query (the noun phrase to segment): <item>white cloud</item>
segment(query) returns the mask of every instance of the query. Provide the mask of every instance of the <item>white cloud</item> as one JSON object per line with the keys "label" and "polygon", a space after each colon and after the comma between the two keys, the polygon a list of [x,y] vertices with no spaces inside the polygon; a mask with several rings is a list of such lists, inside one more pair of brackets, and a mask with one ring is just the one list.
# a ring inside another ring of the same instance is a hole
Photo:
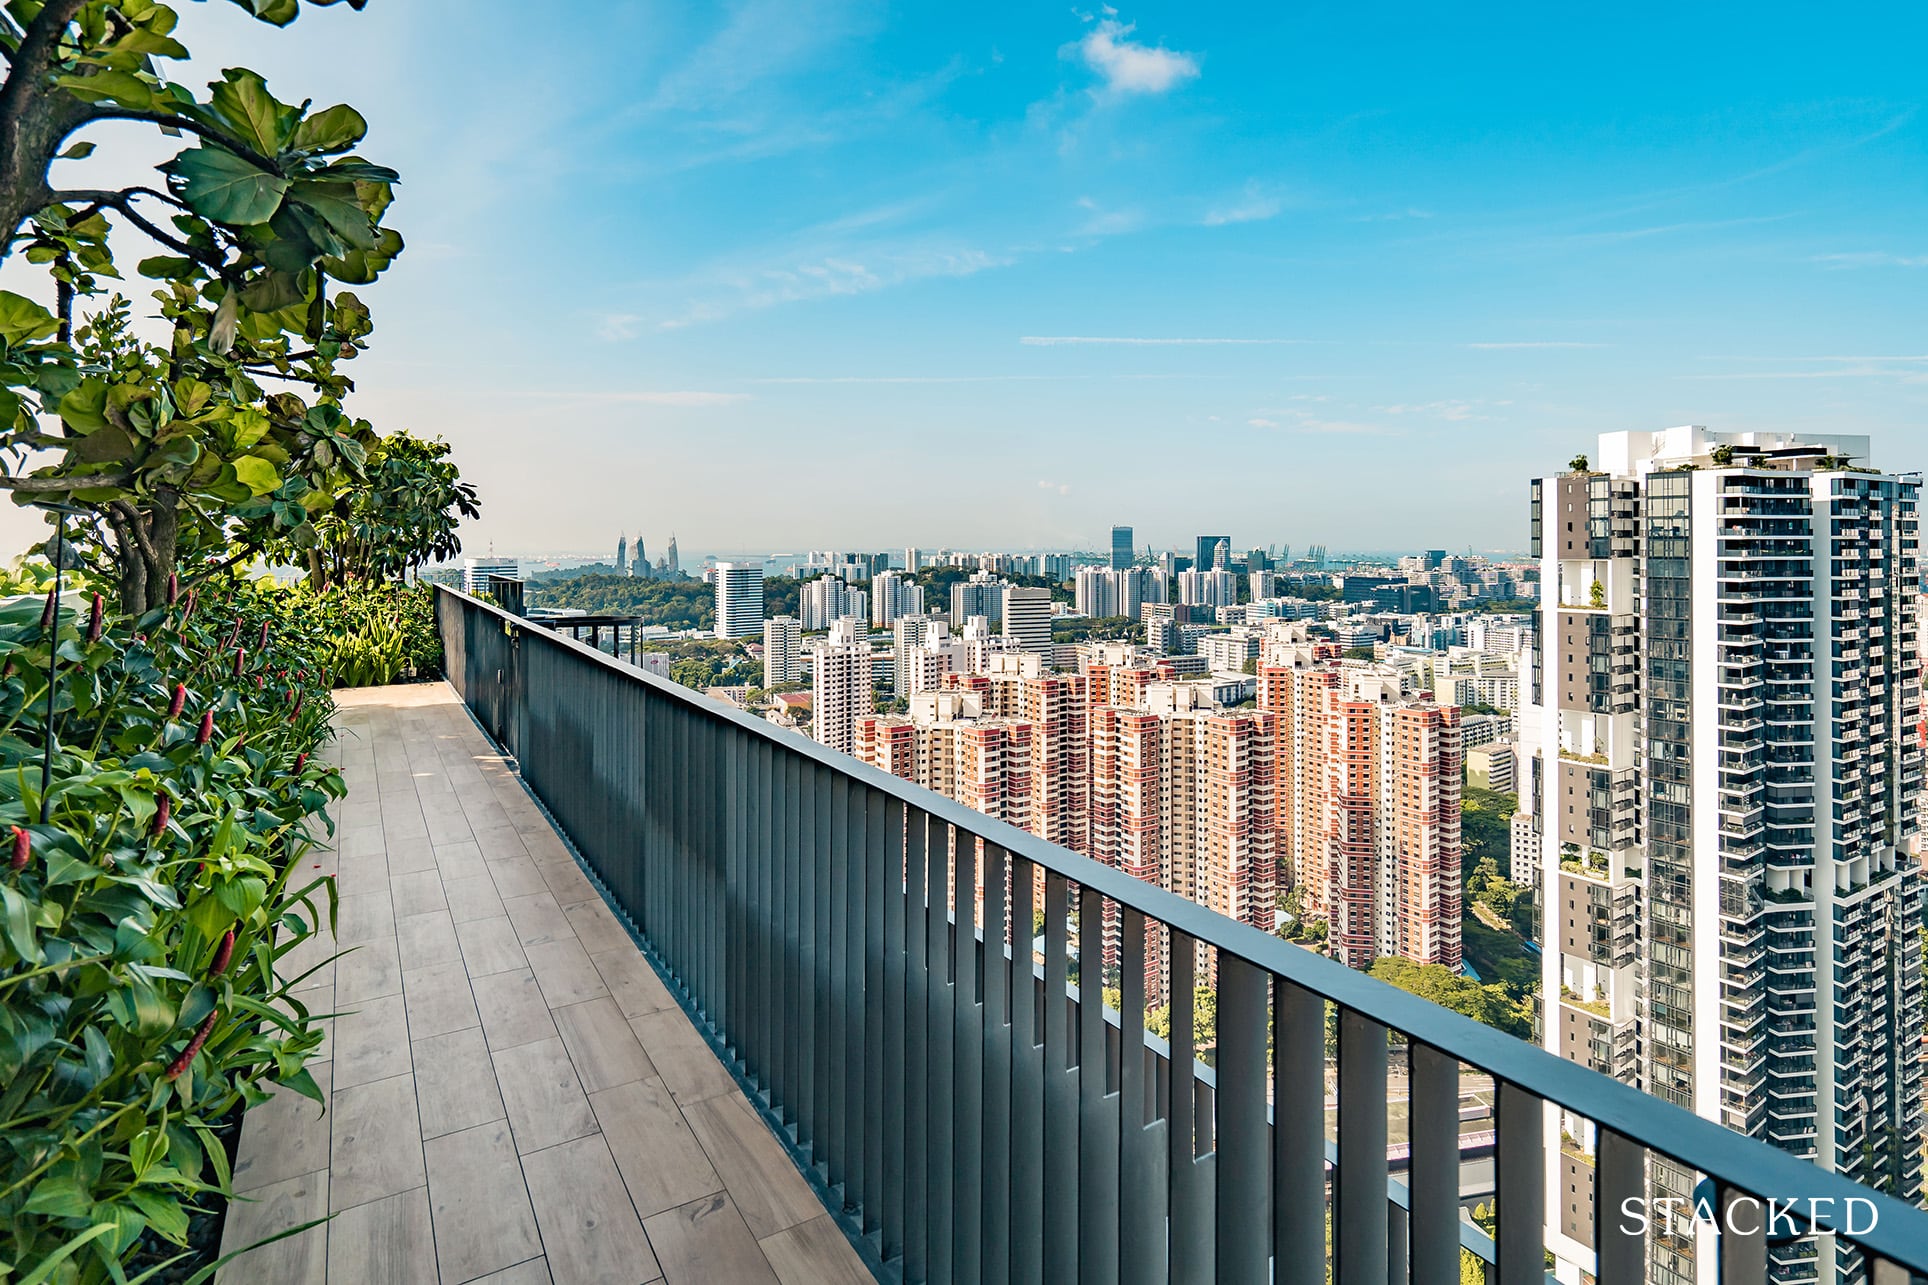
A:
{"label": "white cloud", "polygon": [[1216,226],[1268,220],[1276,216],[1284,206],[1282,200],[1276,195],[1248,186],[1242,198],[1233,204],[1209,210],[1201,221],[1206,226]]}
{"label": "white cloud", "polygon": [[1475,403],[1459,400],[1443,400],[1419,404],[1398,404],[1375,408],[1384,413],[1395,415],[1428,415],[1450,421],[1463,421],[1489,418],[1475,412]]}
{"label": "white cloud", "polygon": [[1474,350],[1519,350],[1542,349],[1594,349],[1608,347],[1603,343],[1562,341],[1503,341],[1501,342],[1479,342],[1462,344],[1461,347]]}
{"label": "white cloud", "polygon": [[750,394],[697,390],[620,390],[604,391],[582,390],[559,391],[555,390],[514,389],[492,392],[490,397],[528,397],[551,401],[572,401],[605,404],[645,404],[688,407],[710,407],[734,404],[749,400]]}
{"label": "white cloud", "polygon": [[1075,45],[1085,64],[1104,79],[1106,88],[1117,94],[1161,94],[1199,75],[1199,63],[1193,55],[1133,41],[1129,37],[1135,28],[1107,15]]}
{"label": "white cloud", "polygon": [[1903,256],[1885,252],[1855,252],[1830,254],[1815,256],[1812,261],[1836,268],[1875,267],[1882,266],[1912,268],[1928,268],[1928,255]]}
{"label": "white cloud", "polygon": [[638,326],[642,319],[639,315],[628,313],[611,313],[601,315],[597,320],[596,332],[599,338],[608,341],[622,341],[635,338],[639,332]]}
{"label": "white cloud", "polygon": [[1063,484],[1040,480],[1037,484],[1039,488],[1048,491],[1054,491],[1061,496],[1068,495],[1071,489],[1070,484]]}
{"label": "white cloud", "polygon": [[1247,420],[1248,426],[1264,429],[1275,429],[1279,427],[1277,421],[1259,417],[1255,417]]}
{"label": "white cloud", "polygon": [[1024,336],[1019,339],[1021,344],[1033,346],[1110,345],[1137,346],[1240,345],[1272,345],[1299,344],[1309,342],[1304,340],[1271,338],[1243,338],[1123,337],[1062,336]]}

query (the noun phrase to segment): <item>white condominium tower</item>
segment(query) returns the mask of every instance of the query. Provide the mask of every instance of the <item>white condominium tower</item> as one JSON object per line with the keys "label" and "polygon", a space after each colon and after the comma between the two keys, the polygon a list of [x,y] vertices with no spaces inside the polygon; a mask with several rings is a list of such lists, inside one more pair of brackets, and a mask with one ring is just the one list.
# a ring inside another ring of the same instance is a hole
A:
{"label": "white condominium tower", "polygon": [[[1541,611],[1521,787],[1527,846],[1536,846],[1544,933],[1544,1046],[1853,1179],[1917,1203],[1921,1197],[1922,889],[1914,834],[1922,765],[1916,619],[1919,478],[1873,471],[1865,436],[1717,432],[1684,428],[1602,435],[1597,459],[1532,483],[1532,546],[1541,566]],[[1570,1117],[1556,1122],[1574,1143],[1549,1142],[1548,1235],[1565,1281],[1592,1270],[1592,1126]],[[1715,1280],[1712,1231],[1652,1236],[1648,1279],[1662,1285]],[[1857,1264],[1828,1237],[1771,1246],[1774,1282],[1859,1280]],[[1691,1198],[1694,1177],[1655,1159],[1652,1195]]]}
{"label": "white condominium tower", "polygon": [[796,617],[785,615],[770,618],[763,625],[764,660],[764,687],[800,682],[802,673],[801,654],[801,624]]}
{"label": "white condominium tower", "polygon": [[1021,650],[1045,654],[1050,652],[1052,644],[1052,613],[1051,590],[1040,587],[1007,586],[1003,592],[1003,631],[1006,637],[1013,639]]}
{"label": "white condominium tower", "polygon": [[718,562],[715,567],[715,635],[720,639],[756,636],[762,629],[765,605],[763,568],[760,563]]}
{"label": "white condominium tower", "polygon": [[872,650],[866,626],[860,617],[846,616],[833,621],[827,639],[813,647],[813,739],[847,754],[854,752],[856,719],[875,712],[872,672]]}

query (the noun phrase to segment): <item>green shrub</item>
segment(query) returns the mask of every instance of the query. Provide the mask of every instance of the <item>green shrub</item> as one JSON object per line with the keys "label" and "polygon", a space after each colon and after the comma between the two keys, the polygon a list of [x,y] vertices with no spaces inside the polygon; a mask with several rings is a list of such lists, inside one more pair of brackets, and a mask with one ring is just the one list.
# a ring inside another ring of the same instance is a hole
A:
{"label": "green shrub", "polygon": [[371,686],[439,677],[443,669],[443,650],[434,615],[432,587],[427,583],[352,582],[317,591],[304,586],[283,590],[292,599],[289,609],[311,620],[321,632],[320,651],[323,664],[339,687]]}
{"label": "green shrub", "polygon": [[[185,1245],[191,1211],[225,1200],[231,1177],[216,1125],[278,1083],[320,1100],[305,1064],[323,1035],[291,986],[284,960],[334,914],[333,880],[303,877],[302,860],[327,800],[345,793],[340,775],[312,755],[325,741],[331,704],[319,662],[320,631],[280,594],[239,582],[122,623],[103,620],[98,597],[68,597],[52,630],[37,596],[0,604],[0,1085],[0,1277],[87,1282],[127,1279],[123,1265],[146,1240]],[[56,744],[43,822],[40,765],[48,734],[46,670],[50,643],[61,657],[52,727]]]}

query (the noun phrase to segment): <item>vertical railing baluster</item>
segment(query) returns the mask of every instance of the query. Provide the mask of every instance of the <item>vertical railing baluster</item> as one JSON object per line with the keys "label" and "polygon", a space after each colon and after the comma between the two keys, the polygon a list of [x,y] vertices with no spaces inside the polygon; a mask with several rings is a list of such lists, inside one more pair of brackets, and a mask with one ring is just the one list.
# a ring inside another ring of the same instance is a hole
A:
{"label": "vertical railing baluster", "polygon": [[1195,1001],[1196,941],[1191,937],[1172,927],[1168,947],[1170,1038],[1168,1118],[1170,1122],[1169,1157],[1170,1259],[1172,1280],[1182,1284],[1215,1280],[1215,1224],[1211,1160],[1200,1156],[1200,1143],[1210,1132],[1210,1122],[1200,1120],[1196,1052]]}
{"label": "vertical railing baluster", "polygon": [[1145,1041],[1146,984],[1146,921],[1141,911],[1121,906],[1120,987],[1121,1000],[1120,1117],[1120,1278],[1130,1285],[1159,1285],[1168,1272],[1166,1234],[1168,1175],[1168,1122],[1157,1116],[1148,1050]]}
{"label": "vertical railing baluster", "polygon": [[851,1203],[847,1185],[849,1163],[846,1092],[853,1067],[845,1061],[850,1010],[848,1006],[848,936],[852,927],[846,912],[848,891],[850,786],[848,778],[839,773],[831,781],[828,797],[829,827],[824,869],[822,906],[826,923],[823,995],[826,1024],[819,1029],[823,1048],[822,1108],[824,1121],[820,1144],[826,1183],[834,1193],[841,1186],[846,1207]]}
{"label": "vertical railing baluster", "polygon": [[792,1131],[793,1142],[801,1137],[801,1009],[808,979],[803,974],[801,943],[803,928],[800,891],[804,841],[803,836],[805,765],[801,755],[785,752],[782,763],[785,795],[783,815],[785,828],[779,846],[779,882],[781,937],[776,980],[780,989],[782,1043],[776,1092],[782,1103],[780,1114]]}
{"label": "vertical railing baluster", "polygon": [[1216,1248],[1218,1277],[1224,1281],[1257,1281],[1265,1278],[1269,1247],[1270,1159],[1266,1127],[1266,1086],[1268,978],[1258,967],[1224,949],[1218,955],[1216,1086]]}
{"label": "vertical railing baluster", "polygon": [[1642,1146],[1612,1130],[1600,1127],[1596,1132],[1597,1155],[1594,1238],[1598,1259],[1597,1279],[1604,1281],[1639,1280],[1645,1275],[1646,1240],[1637,1223],[1629,1226],[1624,1214],[1627,1200],[1641,1201],[1645,1193],[1645,1155]]}
{"label": "vertical railing baluster", "polygon": [[1273,1109],[1274,1114],[1272,1203],[1274,1278],[1278,1285],[1327,1285],[1327,1235],[1325,1133],[1325,1073],[1326,1005],[1322,997],[1276,977],[1273,990],[1274,1070]]}
{"label": "vertical railing baluster", "polygon": [[977,929],[977,838],[960,829],[955,831],[954,867],[953,1032],[952,1122],[954,1159],[953,1279],[963,1285],[975,1285],[982,1277],[982,1232],[983,1158],[982,1149],[983,1031],[982,1002],[978,991],[979,949]]}
{"label": "vertical railing baluster", "polygon": [[1044,1278],[1053,1284],[1077,1279],[1079,1192],[1079,1150],[1074,1035],[1069,1019],[1069,945],[1067,920],[1069,887],[1064,875],[1047,871],[1045,881],[1045,967],[1042,999],[1044,1035]]}
{"label": "vertical railing baluster", "polygon": [[1458,1093],[1459,1062],[1432,1047],[1416,1043],[1410,1045],[1409,1124],[1410,1156],[1410,1218],[1407,1230],[1412,1268],[1416,1281],[1444,1279],[1458,1271],[1460,1188]]}
{"label": "vertical railing baluster", "polygon": [[929,902],[927,845],[931,821],[923,811],[909,810],[907,836],[904,952],[907,983],[901,1023],[906,1033],[907,1126],[906,1133],[907,1180],[905,1185],[904,1258],[906,1280],[919,1282],[928,1278],[930,1258],[930,1198],[929,1097],[930,1051],[929,992],[933,983],[929,960]]}
{"label": "vertical railing baluster", "polygon": [[1119,1093],[1111,1086],[1106,1048],[1108,1031],[1104,1003],[1104,899],[1095,887],[1082,886],[1079,891],[1078,1067],[1080,1171],[1079,1259],[1081,1280],[1108,1285],[1119,1275]]}
{"label": "vertical railing baluster", "polygon": [[1044,1226],[1046,1195],[1044,1157],[1045,1046],[1043,1040],[1036,948],[1038,866],[1026,859],[1012,860],[1013,979],[1010,993],[1012,1054],[1010,1129],[1011,1184],[1010,1199],[1011,1279],[1019,1285],[1041,1285],[1044,1280]]}
{"label": "vertical railing baluster", "polygon": [[1719,1285],[1757,1285],[1766,1280],[1768,1258],[1764,1206],[1761,1200],[1745,1190],[1726,1183],[1720,1183],[1717,1207],[1721,1230],[1719,1237]]}
{"label": "vertical railing baluster", "polygon": [[797,1141],[812,1168],[818,1163],[815,1147],[820,1120],[816,1108],[816,1056],[820,986],[817,971],[817,946],[820,922],[816,912],[816,886],[820,768],[813,761],[800,758],[798,856],[795,872],[797,881],[793,890],[797,920],[797,935],[795,943],[796,1005],[792,1012],[796,1027],[794,1085],[791,1091],[795,1108]]}
{"label": "vertical railing baluster", "polygon": [[836,1124],[832,1099],[842,1088],[836,1078],[833,1056],[837,1000],[831,978],[834,969],[832,895],[833,832],[839,828],[840,815],[835,808],[834,772],[827,764],[813,763],[815,839],[810,876],[812,928],[809,937],[813,954],[811,973],[811,1006],[815,1015],[809,1042],[812,1072],[810,1101],[812,1105],[811,1158],[814,1169],[829,1183],[829,1154]]}
{"label": "vertical railing baluster", "polygon": [[892,797],[885,802],[881,860],[874,876],[881,891],[883,911],[881,1044],[883,1157],[880,1255],[887,1264],[901,1259],[904,1254],[906,1217],[905,1196],[911,1166],[907,1161],[908,1086],[913,1083],[906,1055],[906,952],[905,835],[906,805]]}
{"label": "vertical railing baluster", "polygon": [[949,906],[953,895],[950,877],[952,827],[935,817],[927,817],[929,832],[926,845],[927,879],[929,1006],[926,1016],[930,1045],[927,1087],[929,1103],[926,1138],[929,1157],[930,1261],[928,1279],[934,1285],[950,1285],[954,1278],[955,1175],[954,1126],[952,1107],[956,989],[953,973],[956,949]]}
{"label": "vertical railing baluster", "polygon": [[1544,1278],[1545,1176],[1546,1123],[1544,1101],[1526,1090],[1501,1080],[1497,1082],[1496,1206],[1499,1285],[1541,1285]]}
{"label": "vertical railing baluster", "polygon": [[983,987],[980,1006],[982,1053],[981,1089],[983,1105],[980,1130],[983,1148],[980,1228],[983,1245],[982,1279],[995,1282],[1011,1280],[1010,1247],[1011,1146],[1010,1137],[1013,1038],[1009,1020],[1014,961],[1006,946],[1009,923],[1007,892],[1008,858],[1004,848],[987,843],[984,850]]}
{"label": "vertical railing baluster", "polygon": [[1338,1035],[1338,1159],[1333,1217],[1336,1280],[1375,1282],[1388,1278],[1387,1167],[1387,1028],[1361,1014],[1340,1009]]}
{"label": "vertical railing baluster", "polygon": [[884,1170],[887,1129],[886,1121],[887,1073],[882,1054],[887,1043],[885,961],[885,903],[888,890],[883,877],[887,840],[885,829],[890,810],[886,796],[874,788],[863,789],[865,838],[859,882],[864,929],[863,1026],[859,1033],[859,1057],[863,1072],[861,1094],[864,1139],[862,1228],[866,1235],[880,1234],[887,1201]]}

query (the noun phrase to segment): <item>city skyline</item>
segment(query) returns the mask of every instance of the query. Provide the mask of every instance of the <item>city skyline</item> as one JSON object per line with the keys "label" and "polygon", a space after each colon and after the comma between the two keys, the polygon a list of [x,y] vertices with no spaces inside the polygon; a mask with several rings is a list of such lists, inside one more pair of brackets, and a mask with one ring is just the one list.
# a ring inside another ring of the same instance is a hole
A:
{"label": "city skyline", "polygon": [[[287,41],[268,42],[230,5],[198,9],[194,83],[247,59],[290,94],[356,102],[371,122],[368,152],[404,174],[393,215],[410,248],[369,296],[378,327],[349,406],[382,427],[445,435],[485,501],[468,546],[605,548],[604,513],[662,515],[655,530],[693,532],[726,516],[731,543],[780,545],[858,460],[868,476],[919,479],[817,514],[818,542],[879,548],[912,528],[947,545],[1063,546],[1148,512],[1195,531],[1261,529],[1338,544],[1517,546],[1518,486],[1607,432],[1675,426],[1874,434],[1895,469],[1928,463],[1928,328],[1917,302],[1924,267],[1919,9],[1882,8],[1880,41],[1789,7],[1670,14],[1667,30],[1539,12],[1230,13],[1148,3],[1111,11],[990,11],[963,27],[853,6],[584,5],[568,28],[517,22],[490,0],[455,30],[435,11],[400,5],[305,10]],[[933,518],[928,489],[969,476],[970,501]],[[133,134],[106,129],[99,159],[147,160]],[[10,551],[39,534],[31,514],[0,516]],[[836,453],[801,448],[829,433]]]}

